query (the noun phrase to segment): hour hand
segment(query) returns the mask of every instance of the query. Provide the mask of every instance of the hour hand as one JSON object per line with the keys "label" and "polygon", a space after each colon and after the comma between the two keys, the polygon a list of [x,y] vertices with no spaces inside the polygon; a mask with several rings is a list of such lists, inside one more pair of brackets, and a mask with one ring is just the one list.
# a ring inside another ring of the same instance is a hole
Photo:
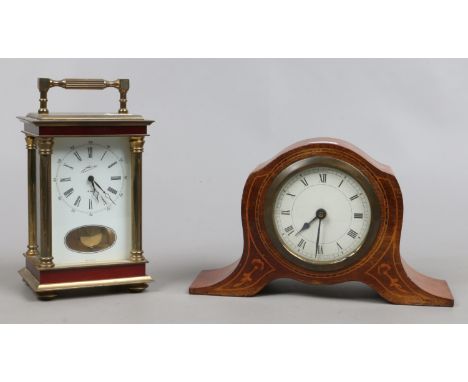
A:
{"label": "hour hand", "polygon": [[317,217],[313,218],[310,222],[305,222],[301,229],[300,230],[296,232],[296,236],[300,234],[303,230],[304,231],[309,228],[312,223],[316,218],[317,220]]}
{"label": "hour hand", "polygon": [[296,236],[300,234],[300,233],[309,228],[312,223],[317,219],[317,216],[315,217],[311,220],[308,222],[304,223],[304,224],[300,230],[294,235]]}
{"label": "hour hand", "polygon": [[303,231],[309,228],[313,222],[317,219],[322,219],[326,216],[326,212],[324,209],[320,208],[316,211],[316,215],[313,219],[308,222],[304,223],[303,227],[297,232],[295,236],[296,236],[302,232]]}
{"label": "hour hand", "polygon": [[94,177],[89,175],[88,180],[91,183],[92,189],[90,192],[92,192],[93,196],[95,197],[97,202],[99,203],[99,193],[96,189],[94,182]]}

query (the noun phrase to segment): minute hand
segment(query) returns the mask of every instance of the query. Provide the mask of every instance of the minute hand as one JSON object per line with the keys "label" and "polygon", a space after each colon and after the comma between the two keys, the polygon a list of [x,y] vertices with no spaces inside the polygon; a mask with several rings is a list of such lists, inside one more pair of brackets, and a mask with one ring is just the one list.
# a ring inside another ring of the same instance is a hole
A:
{"label": "minute hand", "polygon": [[320,218],[319,222],[317,234],[316,247],[316,251],[315,256],[316,258],[319,250],[320,231],[322,218],[321,220]]}
{"label": "minute hand", "polygon": [[93,181],[96,186],[103,192],[105,196],[109,198],[114,205],[115,205],[115,203],[107,192],[103,190],[101,186],[94,180],[95,181]]}

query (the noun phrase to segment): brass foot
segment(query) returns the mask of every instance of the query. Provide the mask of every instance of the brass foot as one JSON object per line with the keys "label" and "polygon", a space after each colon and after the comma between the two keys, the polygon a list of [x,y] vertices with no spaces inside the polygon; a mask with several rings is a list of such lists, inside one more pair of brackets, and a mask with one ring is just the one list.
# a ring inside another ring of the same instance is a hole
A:
{"label": "brass foot", "polygon": [[42,293],[37,293],[37,298],[42,301],[49,301],[57,297],[57,294],[52,293],[48,292],[44,292]]}
{"label": "brass foot", "polygon": [[128,287],[128,291],[132,293],[140,293],[144,291],[148,286],[148,284],[136,284]]}

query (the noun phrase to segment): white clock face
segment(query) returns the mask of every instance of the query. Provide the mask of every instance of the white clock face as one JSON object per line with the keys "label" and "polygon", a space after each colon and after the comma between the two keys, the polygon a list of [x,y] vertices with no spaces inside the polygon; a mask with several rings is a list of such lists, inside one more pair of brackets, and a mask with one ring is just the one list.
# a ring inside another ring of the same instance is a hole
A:
{"label": "white clock face", "polygon": [[58,158],[56,175],[54,179],[59,197],[72,212],[86,213],[91,216],[96,213],[109,211],[119,203],[124,194],[124,186],[127,176],[124,170],[124,157],[109,144],[99,144],[90,139],[85,144],[77,145],[72,145],[62,158]]}
{"label": "white clock face", "polygon": [[54,141],[52,157],[52,217],[53,221],[52,242],[52,252],[56,266],[78,264],[128,260],[131,251],[130,192],[130,146],[128,137],[56,137]]}
{"label": "white clock face", "polygon": [[335,263],[343,260],[353,255],[362,245],[369,231],[371,220],[371,208],[369,199],[360,183],[346,173],[338,169],[330,167],[313,167],[294,174],[283,183],[274,203],[273,218],[276,231],[281,243],[290,253],[307,262],[319,264]]}

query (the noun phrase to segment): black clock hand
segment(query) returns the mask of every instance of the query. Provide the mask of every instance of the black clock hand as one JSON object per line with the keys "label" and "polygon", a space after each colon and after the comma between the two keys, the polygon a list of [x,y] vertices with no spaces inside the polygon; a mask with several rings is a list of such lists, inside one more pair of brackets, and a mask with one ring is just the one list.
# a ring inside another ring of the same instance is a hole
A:
{"label": "black clock hand", "polygon": [[326,215],[326,211],[323,209],[321,208],[316,211],[316,215],[313,219],[308,222],[304,223],[303,227],[297,232],[295,236],[296,236],[303,231],[309,228],[310,228],[311,224],[318,218],[319,219],[323,219]]}
{"label": "black clock hand", "polygon": [[315,257],[317,257],[318,252],[319,248],[319,244],[320,234],[321,223],[322,219],[319,219],[318,231],[317,232],[316,249]]}
{"label": "black clock hand", "polygon": [[110,201],[111,199],[111,201],[115,206],[115,203],[107,192],[103,190],[101,186],[94,180],[94,176],[93,179],[93,183],[102,191],[105,196],[109,198]]}
{"label": "black clock hand", "polygon": [[312,223],[319,217],[315,216],[313,219],[308,222],[304,223],[304,224],[301,229],[297,232],[295,236],[299,235],[301,232],[309,228]]}
{"label": "black clock hand", "polygon": [[99,193],[96,189],[94,183],[94,177],[89,175],[88,180],[91,184],[93,189],[92,192],[93,196],[95,197],[97,202],[99,203]]}
{"label": "black clock hand", "polygon": [[317,233],[316,246],[316,250],[315,257],[317,257],[319,250],[320,247],[319,242],[320,238],[321,220],[325,218],[327,214],[325,210],[323,209],[318,209],[316,215],[317,213],[317,218],[319,218],[319,223]]}

